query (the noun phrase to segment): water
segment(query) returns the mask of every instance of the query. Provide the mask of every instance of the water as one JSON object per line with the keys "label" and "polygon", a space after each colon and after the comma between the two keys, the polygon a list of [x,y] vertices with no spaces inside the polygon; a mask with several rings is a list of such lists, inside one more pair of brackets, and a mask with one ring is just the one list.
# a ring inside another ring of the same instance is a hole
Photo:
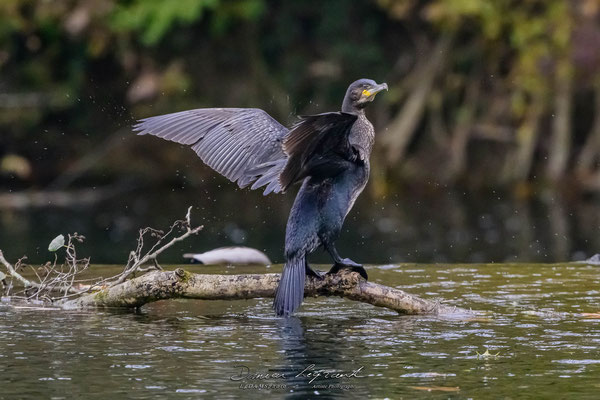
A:
{"label": "water", "polygon": [[[403,266],[384,265],[369,268],[370,280],[401,288],[429,298],[440,298],[453,305],[485,311],[477,315],[425,316],[401,316],[387,310],[336,298],[307,299],[298,317],[287,320],[273,318],[268,298],[245,301],[166,301],[144,306],[139,313],[112,311],[88,311],[68,312],[57,310],[19,309],[5,305],[0,307],[0,398],[166,398],[171,399],[286,398],[481,398],[597,398],[599,392],[600,352],[600,277],[597,267],[580,264],[546,265],[541,264],[433,265],[408,264]],[[357,377],[318,379],[309,384],[309,376],[296,376],[312,364],[315,369],[334,369]],[[279,271],[279,267],[261,268],[187,267],[194,271],[238,273]],[[247,370],[251,374],[280,374],[285,378],[231,380]],[[278,389],[239,388],[259,384],[282,386]],[[95,268],[105,274],[117,271]]]}
{"label": "water", "polygon": [[[542,195],[532,201],[516,201],[509,195],[435,191],[428,194],[411,189],[374,200],[367,191],[359,199],[347,218],[338,245],[341,255],[364,263],[433,262],[473,263],[492,262],[561,262],[585,259],[600,251],[600,202],[593,198],[567,202],[551,195]],[[163,229],[176,219],[183,218],[188,206],[193,206],[192,219],[205,227],[204,232],[179,244],[161,257],[162,262],[183,262],[181,255],[186,252],[200,252],[227,245],[247,245],[265,251],[274,262],[283,262],[283,241],[287,217],[295,194],[264,196],[255,191],[239,190],[223,179],[217,178],[209,185],[199,185],[185,190],[165,187],[128,192],[92,206],[63,208],[51,207],[20,211],[0,210],[0,247],[10,260],[27,254],[31,262],[41,263],[54,258],[46,249],[48,244],[59,233],[79,232],[89,239],[79,247],[81,256],[91,256],[93,262],[102,264],[123,263],[135,243],[138,229],[147,226]],[[315,262],[327,263],[331,260],[324,252],[317,252],[310,258]]]}

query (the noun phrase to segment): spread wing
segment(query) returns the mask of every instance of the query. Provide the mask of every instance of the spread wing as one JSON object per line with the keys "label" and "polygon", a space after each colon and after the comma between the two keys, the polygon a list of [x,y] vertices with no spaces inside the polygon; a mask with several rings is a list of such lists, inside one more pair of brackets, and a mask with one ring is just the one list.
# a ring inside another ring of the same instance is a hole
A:
{"label": "spread wing", "polygon": [[350,144],[348,138],[354,123],[357,119],[357,115],[338,112],[334,112],[308,116],[304,116],[291,130],[283,142],[283,150],[289,157],[280,177],[281,186],[284,191],[292,184],[301,180],[308,176],[327,178],[338,174],[349,167],[349,163],[355,162],[357,158],[356,150]]}
{"label": "spread wing", "polygon": [[171,141],[190,146],[206,164],[233,182],[237,182],[240,187],[246,187],[257,179],[261,179],[260,185],[254,184],[251,189],[266,185],[265,194],[282,191],[278,176],[287,158],[282,148],[283,137],[290,131],[261,109],[225,108],[205,108],[185,111],[142,119],[133,128],[140,135],[150,134]]}

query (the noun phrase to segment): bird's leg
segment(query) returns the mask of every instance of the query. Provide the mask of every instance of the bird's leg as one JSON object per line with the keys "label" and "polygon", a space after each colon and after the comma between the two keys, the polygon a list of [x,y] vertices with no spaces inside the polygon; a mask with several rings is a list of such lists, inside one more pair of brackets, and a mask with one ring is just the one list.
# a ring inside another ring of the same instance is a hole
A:
{"label": "bird's leg", "polygon": [[308,261],[305,261],[305,266],[306,274],[307,276],[311,276],[320,280],[324,279],[325,273],[321,271],[317,270],[314,270],[309,266]]}
{"label": "bird's leg", "polygon": [[357,263],[352,260],[348,258],[346,258],[342,259],[339,255],[335,246],[335,244],[331,244],[326,246],[327,251],[328,251],[332,258],[335,264],[342,268],[345,267],[362,267],[362,265]]}
{"label": "bird's leg", "polygon": [[349,269],[360,274],[365,280],[368,280],[368,275],[366,271],[362,265],[357,263],[352,260],[348,258],[342,259],[339,255],[334,243],[326,246],[327,250],[333,259],[334,263],[328,274],[334,274],[338,272],[342,269]]}

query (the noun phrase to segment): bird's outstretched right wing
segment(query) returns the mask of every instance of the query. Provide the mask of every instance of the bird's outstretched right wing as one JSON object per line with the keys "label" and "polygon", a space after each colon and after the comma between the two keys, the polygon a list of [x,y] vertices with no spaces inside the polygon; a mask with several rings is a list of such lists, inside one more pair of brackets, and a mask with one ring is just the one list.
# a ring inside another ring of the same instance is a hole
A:
{"label": "bird's outstretched right wing", "polygon": [[254,184],[251,189],[266,185],[265,194],[282,191],[278,176],[288,157],[282,150],[282,142],[289,130],[263,111],[259,109],[229,108],[204,108],[185,111],[142,119],[133,128],[140,135],[150,134],[171,141],[190,146],[206,164],[233,182],[237,182],[240,187],[245,187],[257,180],[262,178],[260,185]]}
{"label": "bird's outstretched right wing", "polygon": [[291,185],[302,180],[308,176],[325,178],[335,176],[344,170],[357,159],[357,154],[348,139],[352,127],[357,118],[357,115],[340,112],[325,113],[301,117],[300,121],[293,127],[283,141],[283,150],[288,156],[285,167],[280,175],[281,186],[284,191]]}

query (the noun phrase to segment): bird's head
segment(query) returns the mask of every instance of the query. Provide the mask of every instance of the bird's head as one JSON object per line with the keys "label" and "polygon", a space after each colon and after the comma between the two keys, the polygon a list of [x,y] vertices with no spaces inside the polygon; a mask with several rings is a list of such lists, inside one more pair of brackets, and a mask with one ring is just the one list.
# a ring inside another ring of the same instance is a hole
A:
{"label": "bird's head", "polygon": [[348,88],[345,96],[342,108],[342,112],[355,112],[362,109],[375,98],[377,93],[383,90],[388,90],[388,87],[386,83],[378,84],[374,81],[369,79],[359,79],[351,84]]}

